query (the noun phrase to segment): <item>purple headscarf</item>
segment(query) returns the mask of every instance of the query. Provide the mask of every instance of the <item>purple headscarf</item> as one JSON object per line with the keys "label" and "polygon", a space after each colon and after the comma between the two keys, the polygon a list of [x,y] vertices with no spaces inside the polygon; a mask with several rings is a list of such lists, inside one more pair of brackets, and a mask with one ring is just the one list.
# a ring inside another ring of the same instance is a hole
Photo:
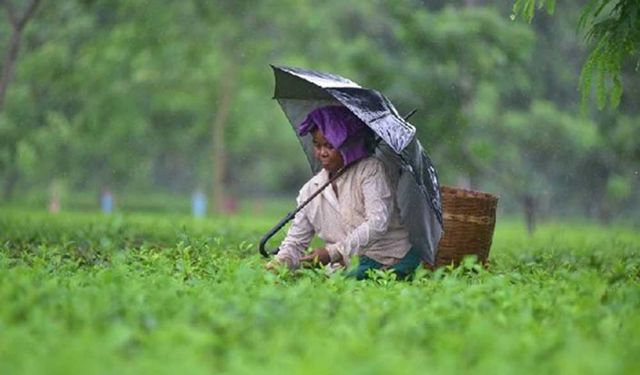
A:
{"label": "purple headscarf", "polygon": [[298,132],[301,137],[312,132],[318,127],[329,143],[341,153],[345,166],[372,154],[366,145],[372,134],[371,130],[364,123],[344,106],[331,105],[315,109],[310,112],[302,123],[298,127]]}

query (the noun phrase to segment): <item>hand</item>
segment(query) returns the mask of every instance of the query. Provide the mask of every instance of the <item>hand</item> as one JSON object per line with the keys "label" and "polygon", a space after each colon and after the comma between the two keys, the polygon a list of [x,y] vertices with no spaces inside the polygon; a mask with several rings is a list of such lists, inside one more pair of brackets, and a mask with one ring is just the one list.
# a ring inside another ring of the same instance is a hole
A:
{"label": "hand", "polygon": [[274,271],[279,266],[279,262],[273,261],[268,261],[264,266],[266,270],[270,271]]}
{"label": "hand", "polygon": [[300,258],[301,263],[306,267],[311,267],[319,265],[317,264],[325,265],[330,264],[331,260],[329,253],[325,248],[317,248],[307,255]]}
{"label": "hand", "polygon": [[290,269],[292,269],[293,268],[289,261],[279,261],[274,259],[266,263],[264,266],[266,270],[274,273],[278,273],[278,269],[284,266],[286,266]]}

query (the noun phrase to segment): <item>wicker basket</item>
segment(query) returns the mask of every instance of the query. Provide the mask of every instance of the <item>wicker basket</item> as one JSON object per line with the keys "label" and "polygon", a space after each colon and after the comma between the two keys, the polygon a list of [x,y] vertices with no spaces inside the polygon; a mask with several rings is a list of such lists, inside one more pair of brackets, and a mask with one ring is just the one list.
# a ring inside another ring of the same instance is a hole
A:
{"label": "wicker basket", "polygon": [[436,258],[436,266],[458,265],[466,255],[476,255],[479,261],[486,265],[495,226],[498,197],[491,194],[458,188],[443,186],[441,192],[443,208],[444,234],[440,241]]}

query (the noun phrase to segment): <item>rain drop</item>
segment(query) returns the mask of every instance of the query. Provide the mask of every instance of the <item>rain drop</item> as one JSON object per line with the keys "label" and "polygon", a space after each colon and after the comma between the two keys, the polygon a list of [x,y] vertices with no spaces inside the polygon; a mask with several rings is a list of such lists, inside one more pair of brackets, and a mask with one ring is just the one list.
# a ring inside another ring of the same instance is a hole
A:
{"label": "rain drop", "polygon": [[515,14],[511,14],[510,17],[511,20],[514,21],[515,21],[516,15]]}

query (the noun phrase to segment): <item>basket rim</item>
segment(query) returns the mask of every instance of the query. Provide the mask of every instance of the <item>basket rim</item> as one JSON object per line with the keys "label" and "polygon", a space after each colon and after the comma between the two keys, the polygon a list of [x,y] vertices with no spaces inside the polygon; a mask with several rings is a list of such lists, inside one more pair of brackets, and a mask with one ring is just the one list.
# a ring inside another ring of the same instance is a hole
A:
{"label": "basket rim", "polygon": [[499,196],[491,193],[480,191],[473,190],[465,188],[452,186],[444,186],[440,186],[441,194],[446,195],[453,195],[461,197],[469,197],[499,201]]}

